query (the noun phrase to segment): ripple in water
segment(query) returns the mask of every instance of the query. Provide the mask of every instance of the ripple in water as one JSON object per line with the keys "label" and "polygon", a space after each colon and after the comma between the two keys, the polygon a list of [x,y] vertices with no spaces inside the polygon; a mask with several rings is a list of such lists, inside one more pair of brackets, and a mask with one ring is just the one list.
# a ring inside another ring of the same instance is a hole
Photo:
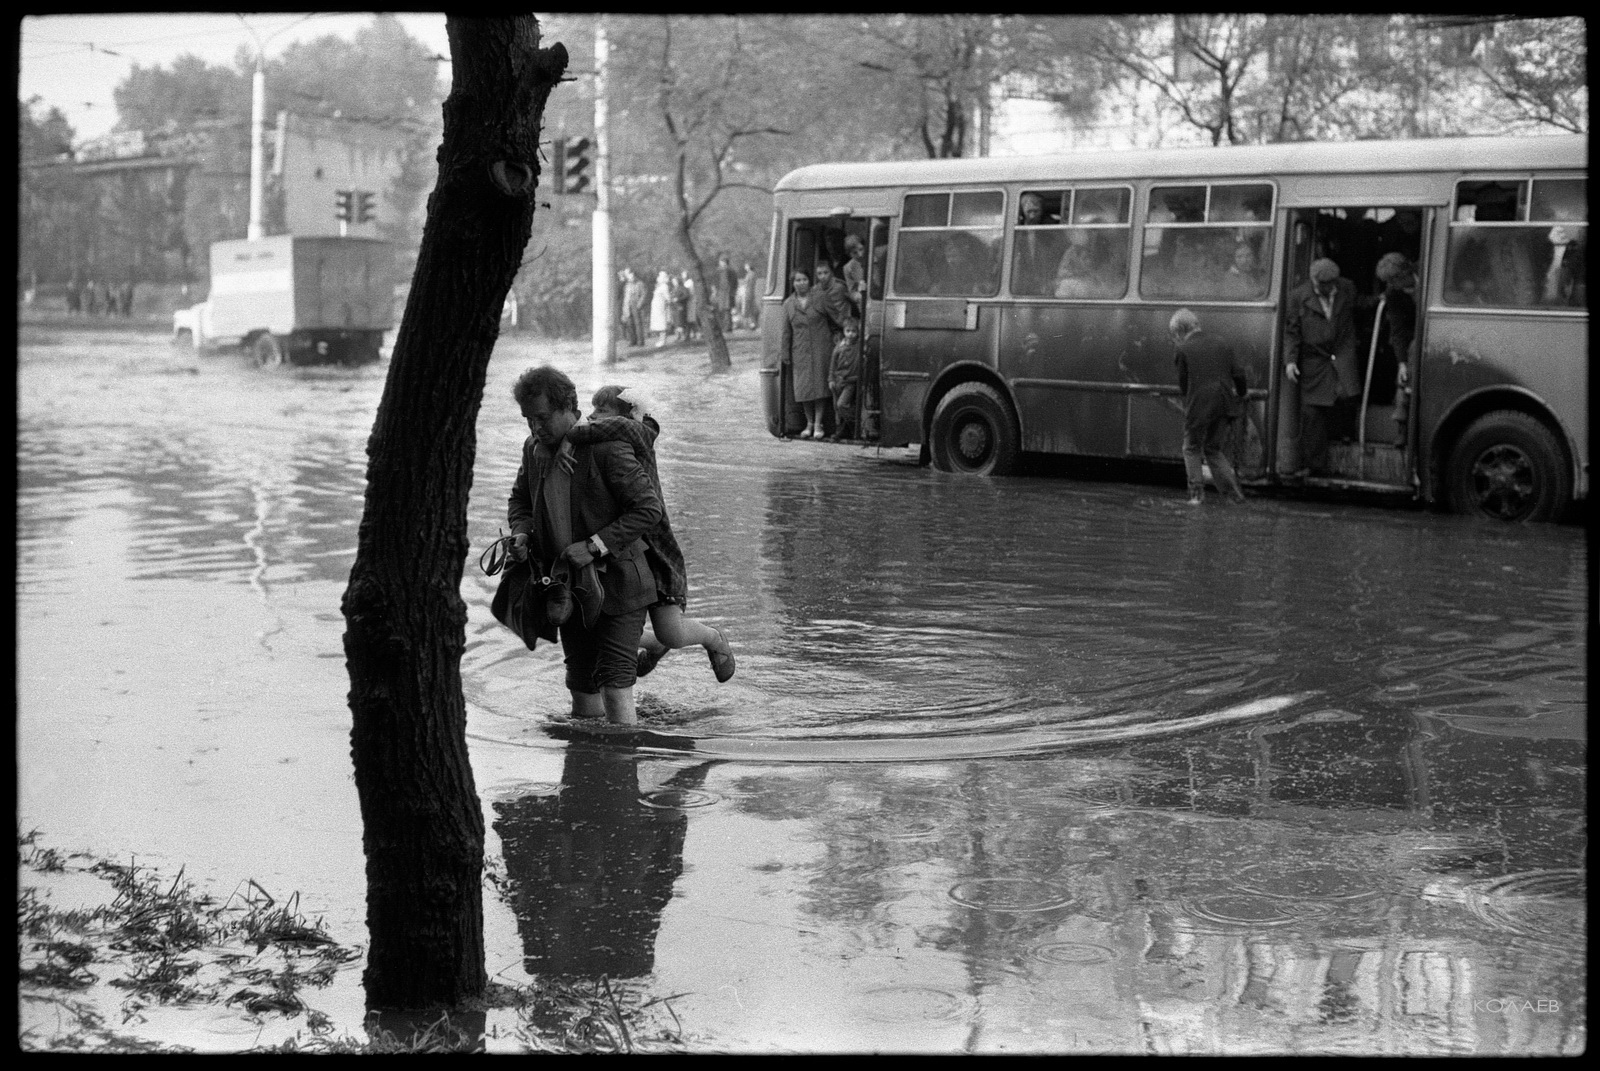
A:
{"label": "ripple in water", "polygon": [[643,806],[666,810],[685,810],[711,806],[723,801],[723,797],[715,793],[694,789],[669,788],[642,793],[638,800]]}
{"label": "ripple in water", "polygon": [[949,898],[962,906],[984,911],[1009,912],[1038,912],[1059,909],[1072,903],[1071,894],[1059,885],[1042,879],[1026,877],[1012,878],[1001,877],[969,879],[958,883],[948,891]]}
{"label": "ripple in water", "polygon": [[1364,900],[1380,894],[1363,876],[1346,868],[1334,865],[1315,866],[1281,871],[1268,864],[1257,864],[1243,869],[1233,883],[1234,887],[1244,892],[1270,898],[1332,902]]}
{"label": "ripple in water", "polygon": [[1223,894],[1180,904],[1180,924],[1186,924],[1190,929],[1227,931],[1243,929],[1276,928],[1308,920],[1322,914],[1320,909],[1293,906],[1283,900],[1256,895]]}
{"label": "ripple in water", "polygon": [[1473,884],[1466,889],[1465,904],[1471,914],[1494,928],[1537,939],[1565,942],[1580,936],[1585,927],[1586,877],[1582,870],[1565,868],[1525,872]]}
{"label": "ripple in water", "polygon": [[1069,966],[1085,966],[1111,962],[1117,957],[1114,949],[1098,944],[1075,942],[1055,942],[1037,946],[1031,953],[1033,958],[1046,964]]}
{"label": "ripple in water", "polygon": [[911,985],[890,985],[868,989],[861,994],[856,1013],[866,1019],[888,1023],[957,1022],[968,1018],[974,1009],[974,1003],[970,997],[934,987]]}

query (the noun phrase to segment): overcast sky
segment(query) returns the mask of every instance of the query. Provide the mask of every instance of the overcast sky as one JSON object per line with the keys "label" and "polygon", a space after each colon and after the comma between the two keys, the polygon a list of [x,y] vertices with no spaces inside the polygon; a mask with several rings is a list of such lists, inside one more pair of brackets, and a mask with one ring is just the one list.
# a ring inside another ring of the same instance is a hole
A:
{"label": "overcast sky", "polygon": [[[145,67],[166,66],[183,53],[192,53],[213,64],[231,65],[239,46],[254,46],[259,36],[270,58],[290,43],[330,34],[350,38],[373,17],[367,13],[307,14],[271,13],[240,16],[232,14],[121,14],[30,16],[21,21],[19,100],[40,96],[46,108],[53,105],[64,113],[81,141],[107,133],[117,120],[113,91],[135,64]],[[401,13],[398,17],[408,32],[430,50],[449,56],[443,13]]]}

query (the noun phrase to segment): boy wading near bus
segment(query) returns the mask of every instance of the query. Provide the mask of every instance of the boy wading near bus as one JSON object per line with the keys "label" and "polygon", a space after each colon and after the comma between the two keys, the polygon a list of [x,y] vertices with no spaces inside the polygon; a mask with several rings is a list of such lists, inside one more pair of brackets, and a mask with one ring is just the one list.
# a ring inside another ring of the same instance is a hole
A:
{"label": "boy wading near bus", "polygon": [[1218,489],[1236,504],[1245,498],[1225,449],[1233,422],[1240,414],[1248,383],[1246,370],[1229,344],[1204,333],[1196,315],[1187,308],[1175,312],[1168,325],[1174,344],[1179,388],[1184,397],[1185,429],[1182,447],[1190,505],[1202,505],[1204,494],[1202,459],[1209,465]]}

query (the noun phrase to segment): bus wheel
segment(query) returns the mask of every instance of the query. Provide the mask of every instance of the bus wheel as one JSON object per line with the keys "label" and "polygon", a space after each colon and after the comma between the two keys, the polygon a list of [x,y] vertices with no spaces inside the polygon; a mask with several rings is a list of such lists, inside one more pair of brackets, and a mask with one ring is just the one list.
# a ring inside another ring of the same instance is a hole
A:
{"label": "bus wheel", "polygon": [[954,388],[941,399],[933,415],[930,438],[930,453],[934,466],[942,471],[982,475],[1007,475],[1015,469],[1020,453],[1020,433],[1009,406],[993,387],[982,383],[965,383]]}
{"label": "bus wheel", "polygon": [[1450,507],[1457,512],[1511,522],[1558,520],[1567,508],[1572,493],[1571,476],[1558,441],[1546,426],[1525,413],[1504,410],[1487,413],[1469,426],[1450,455],[1447,483]]}
{"label": "bus wheel", "polygon": [[262,332],[252,341],[250,353],[258,366],[265,369],[276,368],[284,364],[284,354],[279,340],[269,332]]}

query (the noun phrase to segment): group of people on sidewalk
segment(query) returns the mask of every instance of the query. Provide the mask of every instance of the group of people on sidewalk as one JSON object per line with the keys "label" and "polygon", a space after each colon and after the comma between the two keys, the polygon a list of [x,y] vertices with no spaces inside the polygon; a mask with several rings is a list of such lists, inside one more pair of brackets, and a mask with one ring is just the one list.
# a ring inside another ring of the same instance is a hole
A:
{"label": "group of people on sidewalk", "polygon": [[[692,342],[700,334],[701,295],[693,272],[660,270],[656,275],[653,287],[629,266],[619,272],[620,289],[618,314],[623,336],[632,347],[644,347],[653,335],[656,347],[663,347],[670,341]],[[723,332],[756,327],[757,319],[756,305],[759,294],[759,281],[752,265],[746,262],[742,273],[734,269],[725,253],[708,275],[709,306]]]}
{"label": "group of people on sidewalk", "polygon": [[523,560],[532,555],[546,576],[557,567],[573,578],[579,606],[558,629],[574,717],[626,724],[637,722],[633,686],[670,650],[694,646],[704,647],[719,683],[735,675],[733,648],[719,629],[687,616],[686,566],[664,502],[654,450],[659,427],[646,402],[624,387],[609,384],[594,393],[591,420],[582,420],[574,381],[553,366],[526,370],[515,382],[512,394],[530,430],[507,506],[514,555]]}
{"label": "group of people on sidewalk", "polygon": [[114,287],[107,281],[81,280],[75,276],[68,283],[65,293],[66,308],[69,313],[78,314],[131,317],[133,308],[135,287],[131,280]]}

